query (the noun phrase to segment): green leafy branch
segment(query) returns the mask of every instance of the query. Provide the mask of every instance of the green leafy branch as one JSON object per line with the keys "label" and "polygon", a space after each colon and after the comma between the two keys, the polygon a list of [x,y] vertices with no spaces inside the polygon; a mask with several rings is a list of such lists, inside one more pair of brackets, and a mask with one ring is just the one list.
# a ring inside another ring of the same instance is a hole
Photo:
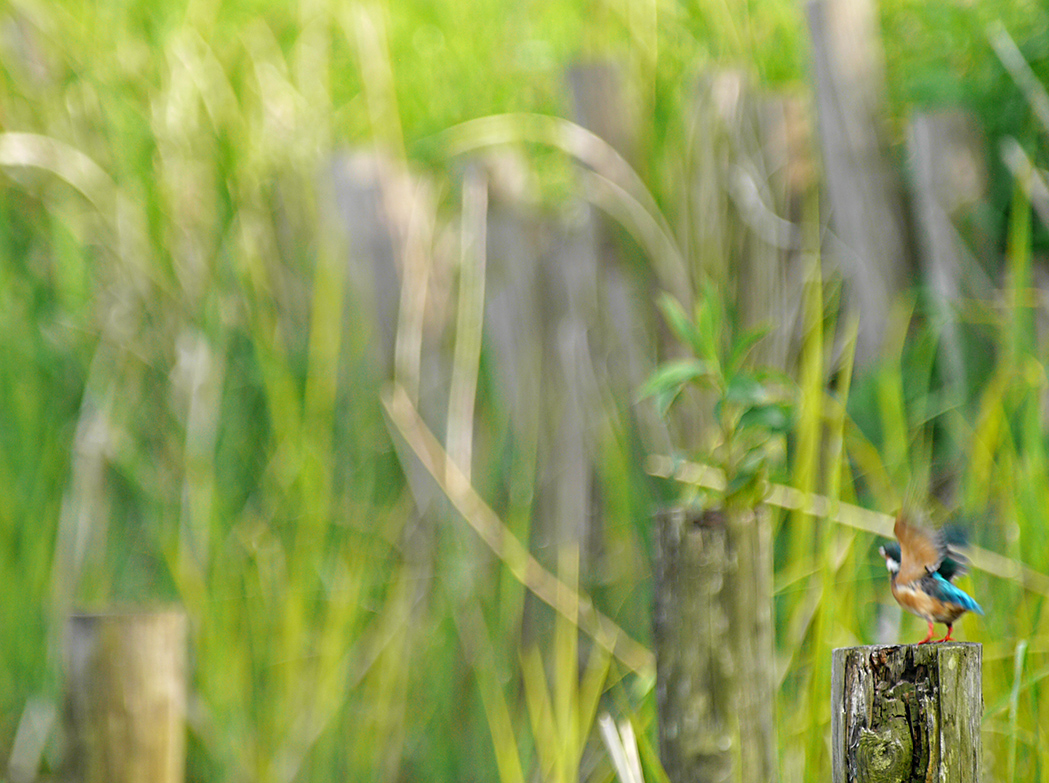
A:
{"label": "green leafy branch", "polygon": [[786,375],[769,369],[752,369],[747,362],[754,348],[768,333],[769,327],[763,326],[735,334],[718,290],[708,283],[697,302],[691,319],[677,300],[664,292],[657,304],[670,329],[688,355],[662,363],[641,387],[641,398],[653,397],[660,415],[666,417],[672,406],[688,386],[714,393],[713,417],[718,430],[709,460],[724,473],[726,482],[723,500],[726,505],[753,504],[759,502],[770,471],[782,462],[785,451],[785,440],[794,423],[794,384]]}

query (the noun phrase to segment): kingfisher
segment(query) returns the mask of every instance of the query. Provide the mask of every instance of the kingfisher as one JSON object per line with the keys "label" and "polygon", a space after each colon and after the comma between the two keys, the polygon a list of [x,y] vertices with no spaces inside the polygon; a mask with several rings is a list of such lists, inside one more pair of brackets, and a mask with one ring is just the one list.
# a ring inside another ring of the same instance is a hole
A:
{"label": "kingfisher", "polygon": [[[967,559],[952,547],[962,543],[952,529],[929,530],[912,524],[901,513],[895,521],[894,534],[897,540],[880,547],[879,552],[885,559],[890,576],[892,596],[903,608],[926,620],[928,624],[928,635],[919,643],[951,641],[954,622],[967,610],[982,615],[984,611],[975,600],[953,584],[954,580],[966,572]],[[943,639],[933,640],[934,622],[947,625],[947,633]]]}

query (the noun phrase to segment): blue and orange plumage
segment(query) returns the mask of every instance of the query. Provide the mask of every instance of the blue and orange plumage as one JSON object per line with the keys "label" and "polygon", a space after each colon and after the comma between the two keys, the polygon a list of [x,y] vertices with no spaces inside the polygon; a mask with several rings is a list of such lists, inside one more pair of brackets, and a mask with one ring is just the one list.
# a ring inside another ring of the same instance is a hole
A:
{"label": "blue and orange plumage", "polygon": [[952,640],[953,623],[967,610],[983,615],[983,610],[976,601],[953,584],[954,579],[965,573],[967,559],[953,547],[961,542],[954,539],[944,530],[932,531],[912,524],[901,514],[896,519],[894,530],[897,542],[891,542],[879,548],[890,574],[891,589],[893,596],[900,606],[927,621],[929,630],[927,637],[919,645],[931,641],[935,622],[947,625],[947,633],[941,641]]}

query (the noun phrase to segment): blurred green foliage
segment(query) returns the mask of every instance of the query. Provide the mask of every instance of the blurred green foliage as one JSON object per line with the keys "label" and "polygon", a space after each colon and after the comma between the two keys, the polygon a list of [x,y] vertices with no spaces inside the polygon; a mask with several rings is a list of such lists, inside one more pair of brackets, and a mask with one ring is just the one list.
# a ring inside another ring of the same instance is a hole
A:
{"label": "blurred green foliage", "polygon": [[640,390],[641,397],[653,397],[661,416],[667,416],[672,404],[687,386],[712,391],[714,399],[712,411],[718,433],[715,441],[707,450],[707,461],[722,472],[725,479],[724,495],[711,504],[717,508],[724,506],[751,508],[763,501],[769,479],[784,479],[777,473],[785,457],[785,438],[794,426],[794,387],[789,378],[765,368],[750,368],[748,359],[754,346],[766,335],[770,327],[757,327],[735,335],[721,294],[713,285],[706,285],[696,303],[694,316],[687,315],[675,298],[665,293],[660,296],[658,305],[685,357],[665,361],[650,376]]}

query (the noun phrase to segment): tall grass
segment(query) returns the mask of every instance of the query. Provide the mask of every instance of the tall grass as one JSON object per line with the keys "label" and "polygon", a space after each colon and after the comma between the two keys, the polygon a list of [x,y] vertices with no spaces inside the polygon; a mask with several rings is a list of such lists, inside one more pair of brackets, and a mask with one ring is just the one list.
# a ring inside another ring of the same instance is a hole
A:
{"label": "tall grass", "polygon": [[[800,71],[794,4],[761,2],[741,21],[713,2],[692,16],[661,4],[598,3],[600,26],[574,5],[501,22],[502,3],[344,7],[319,1],[283,7],[269,4],[14,4],[3,11],[0,164],[0,487],[0,757],[42,773],[60,764],[61,627],[68,610],[120,602],[179,602],[191,618],[190,780],[608,779],[628,769],[662,780],[655,752],[647,540],[651,509],[679,488],[645,476],[641,414],[603,377],[591,417],[604,524],[600,574],[584,574],[577,550],[549,557],[527,541],[539,503],[534,491],[541,434],[510,422],[483,333],[485,183],[468,177],[459,202],[447,155],[494,144],[531,145],[556,193],[568,188],[611,213],[647,255],[650,275],[678,292],[694,290],[697,259],[688,210],[675,199],[687,129],[678,77],[697,62],[744,61],[764,41],[752,69],[774,82]],[[988,377],[956,408],[939,404],[932,335],[914,307],[900,307],[883,359],[857,387],[851,362],[856,327],[840,314],[816,253],[818,222],[811,212],[798,375],[803,401],[793,440],[790,486],[829,499],[817,514],[800,505],[777,521],[777,662],[783,779],[826,779],[830,647],[874,641],[882,616],[897,622],[870,532],[834,522],[845,502],[891,510],[905,490],[943,472],[960,477],[953,501],[973,516],[976,543],[1007,556],[975,572],[970,586],[989,615],[963,621],[961,634],[985,642],[985,754],[995,776],[1029,780],[1045,773],[1047,737],[1045,581],[1002,579],[1020,564],[1047,573],[1043,347],[1031,302],[1031,227],[1024,193],[1017,190],[1009,236],[1009,287],[993,317],[969,324],[996,356]],[[400,236],[402,294],[395,357],[376,357],[370,302],[347,284],[345,258],[356,250],[333,216],[328,168],[336,148],[357,140],[377,144],[409,182]],[[615,53],[638,36],[631,73],[653,121],[638,173],[579,128],[534,114],[559,109],[559,68],[586,27],[589,53]],[[446,414],[423,404],[426,357],[449,345],[454,358]],[[409,177],[410,154],[439,169],[429,186]],[[25,738],[30,716],[52,715],[42,745]],[[512,111],[441,133],[463,119]],[[432,292],[444,284],[448,303],[442,311]],[[898,639],[919,630],[905,619]]]}

